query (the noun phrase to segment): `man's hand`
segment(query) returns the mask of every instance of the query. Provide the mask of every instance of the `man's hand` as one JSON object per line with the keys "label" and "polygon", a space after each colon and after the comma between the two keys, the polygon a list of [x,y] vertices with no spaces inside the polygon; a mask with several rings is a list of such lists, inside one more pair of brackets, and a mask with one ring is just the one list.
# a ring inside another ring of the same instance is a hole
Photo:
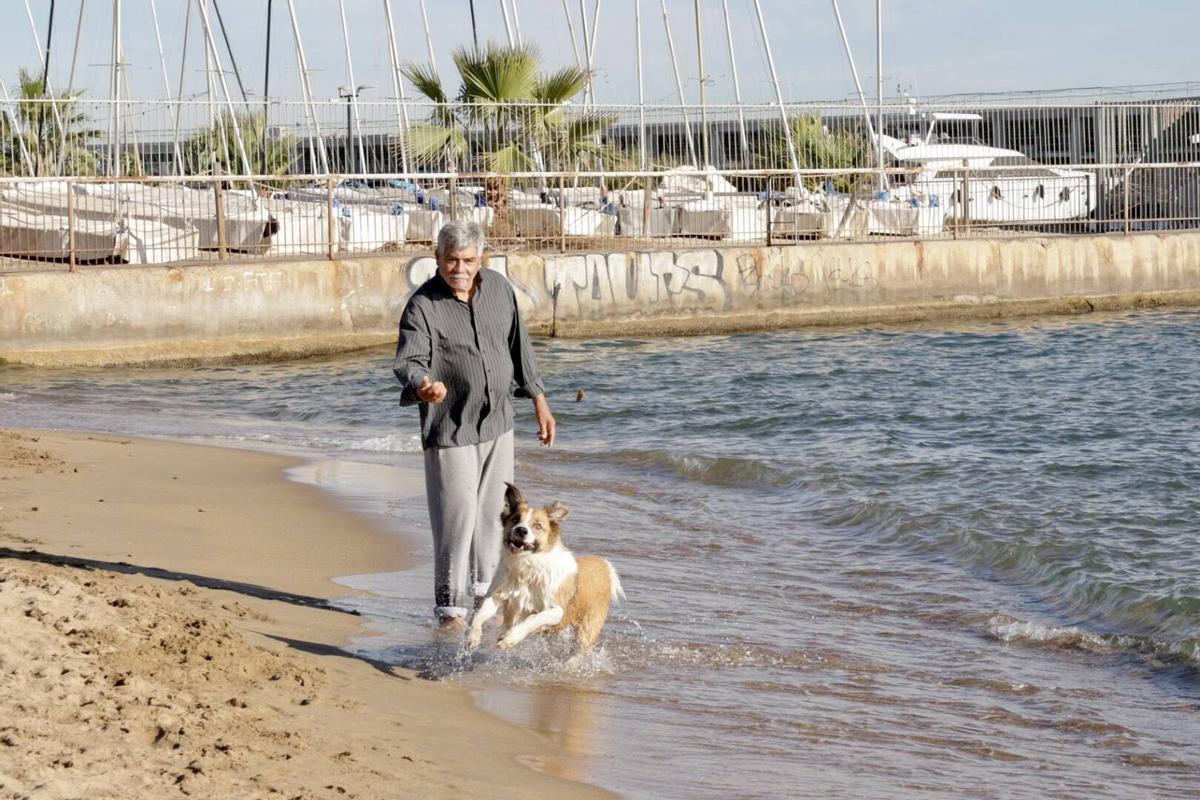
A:
{"label": "man's hand", "polygon": [[538,425],[538,439],[544,446],[552,446],[555,440],[556,432],[556,423],[544,394],[533,398],[534,409]]}
{"label": "man's hand", "polygon": [[447,392],[446,385],[442,382],[431,382],[429,376],[425,375],[422,380],[416,391],[419,398],[426,403],[440,403],[446,398]]}

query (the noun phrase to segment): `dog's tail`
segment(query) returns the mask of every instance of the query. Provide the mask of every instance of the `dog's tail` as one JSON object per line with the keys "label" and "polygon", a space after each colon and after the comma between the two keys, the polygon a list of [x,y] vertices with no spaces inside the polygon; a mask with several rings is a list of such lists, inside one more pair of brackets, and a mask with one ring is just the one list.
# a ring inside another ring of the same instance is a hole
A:
{"label": "dog's tail", "polygon": [[626,600],[626,596],[617,573],[610,561],[604,560],[609,573],[611,588],[611,600],[615,603],[622,603]]}

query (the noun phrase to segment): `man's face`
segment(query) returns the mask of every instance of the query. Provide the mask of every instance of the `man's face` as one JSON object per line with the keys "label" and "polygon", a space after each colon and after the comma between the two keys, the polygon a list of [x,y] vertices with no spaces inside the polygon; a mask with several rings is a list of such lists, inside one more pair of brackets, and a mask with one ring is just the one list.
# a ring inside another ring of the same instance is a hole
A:
{"label": "man's face", "polygon": [[472,286],[481,265],[480,254],[476,246],[468,246],[447,252],[437,258],[438,269],[440,274],[453,291],[460,292],[468,291]]}

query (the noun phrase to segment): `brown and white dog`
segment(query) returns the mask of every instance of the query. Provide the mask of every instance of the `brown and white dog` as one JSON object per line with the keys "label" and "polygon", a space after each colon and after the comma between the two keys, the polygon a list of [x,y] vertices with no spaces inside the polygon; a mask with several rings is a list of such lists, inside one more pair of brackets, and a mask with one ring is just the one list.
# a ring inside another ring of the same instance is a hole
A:
{"label": "brown and white dog", "polygon": [[568,507],[558,502],[539,508],[529,507],[517,486],[508,483],[501,519],[503,527],[503,545],[501,561],[487,595],[473,617],[467,635],[467,648],[477,647],[481,641],[483,625],[497,613],[502,613],[504,630],[496,643],[502,649],[511,648],[533,633],[547,629],[560,632],[572,627],[575,634],[574,653],[578,655],[591,649],[605,624],[611,603],[625,597],[616,571],[607,560],[593,556],[576,557],[562,544],[561,527],[569,512]]}

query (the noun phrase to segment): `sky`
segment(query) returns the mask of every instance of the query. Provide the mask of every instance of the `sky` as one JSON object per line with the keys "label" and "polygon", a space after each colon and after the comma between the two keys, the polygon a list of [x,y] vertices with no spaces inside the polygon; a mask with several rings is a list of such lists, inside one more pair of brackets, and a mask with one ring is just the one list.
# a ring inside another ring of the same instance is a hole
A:
{"label": "sky", "polygon": [[[884,0],[884,79],[888,94],[921,97],[951,93],[1166,83],[1200,80],[1193,39],[1200,26],[1200,3],[1195,0],[1039,0]],[[789,101],[849,98],[854,88],[829,0],[761,0],[783,95]],[[107,99],[113,0],[57,0],[50,74],[56,88],[67,85],[81,4],[84,9],[74,85],[89,97]],[[598,103],[637,103],[635,0],[601,0],[594,63]],[[337,0],[293,0],[316,98],[336,98],[338,87],[350,82]],[[394,96],[382,0],[344,0],[356,83],[370,85],[361,98],[381,100]],[[144,100],[166,97],[149,0],[122,0],[122,24],[131,95]],[[20,68],[39,70],[51,0],[29,0],[40,39],[35,42],[23,0],[0,0],[0,76],[11,91]],[[185,0],[156,0],[172,94],[177,91],[182,66],[184,97],[202,98],[205,90],[203,46],[195,13],[184,59]],[[225,16],[233,51],[248,91],[260,99],[263,88],[267,0],[215,0]],[[773,90],[752,0],[728,0],[742,97],[747,102],[773,102]],[[515,0],[523,39],[538,44],[548,69],[575,63],[562,0]],[[641,0],[647,103],[678,103],[659,0]],[[734,91],[720,0],[701,0],[707,103],[733,102]],[[436,61],[447,84],[457,85],[450,60],[452,49],[472,41],[468,0],[427,0]],[[277,98],[300,99],[301,91],[287,0],[274,0],[269,94]],[[697,103],[699,89],[694,0],[665,0],[687,101]],[[875,0],[840,0],[859,73],[873,95],[875,76]],[[402,61],[428,61],[418,0],[391,0]],[[500,0],[475,0],[480,39],[505,40]],[[223,46],[221,55],[231,93],[238,91]],[[578,30],[581,0],[566,0]],[[590,16],[596,0],[584,0]]]}

